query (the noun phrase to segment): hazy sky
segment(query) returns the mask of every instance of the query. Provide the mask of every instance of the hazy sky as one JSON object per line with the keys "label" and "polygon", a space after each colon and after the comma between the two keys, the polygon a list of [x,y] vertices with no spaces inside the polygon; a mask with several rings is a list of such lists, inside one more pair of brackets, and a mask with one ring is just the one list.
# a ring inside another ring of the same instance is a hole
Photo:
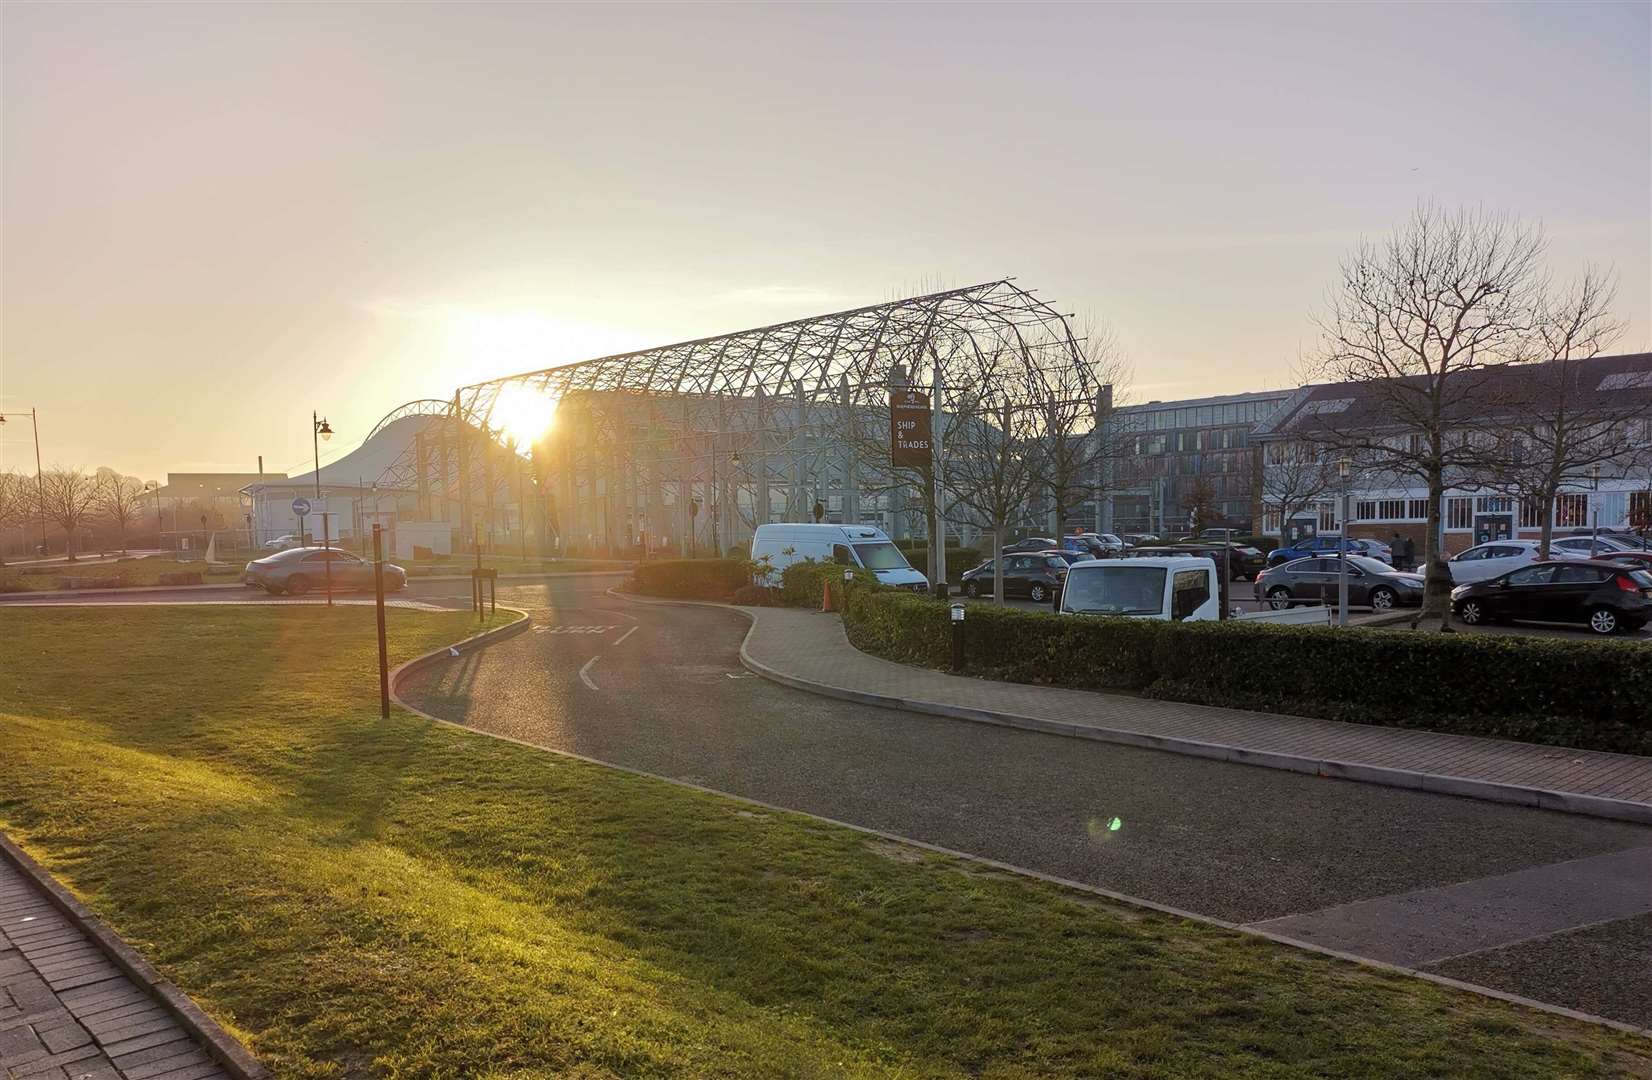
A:
{"label": "hazy sky", "polygon": [[[1135,401],[1288,386],[1339,258],[1363,234],[1381,234],[1423,198],[1481,204],[1544,222],[1559,273],[1593,262],[1617,267],[1628,351],[1652,342],[1652,31],[1648,4],[763,6],[8,4],[3,7],[4,89],[4,411],[39,407],[46,463],[112,465],[147,478],[186,468],[307,469],[310,409],[329,415],[340,454],[394,406],[482,378],[885,300],[917,285],[962,284],[1012,275],[1064,307],[1110,320],[1135,363]],[[0,428],[0,466],[33,469],[27,423]]]}

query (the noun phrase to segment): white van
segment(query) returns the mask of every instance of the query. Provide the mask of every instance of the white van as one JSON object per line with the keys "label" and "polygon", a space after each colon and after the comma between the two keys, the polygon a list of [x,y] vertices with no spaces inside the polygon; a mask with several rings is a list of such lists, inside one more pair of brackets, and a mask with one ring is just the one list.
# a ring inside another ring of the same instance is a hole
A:
{"label": "white van", "polygon": [[[1078,562],[1069,568],[1056,610],[1059,614],[1120,616],[1165,621],[1215,621],[1229,617],[1222,607],[1227,601],[1214,560],[1207,557],[1180,556],[1172,557],[1139,557]],[[1246,613],[1234,616],[1235,620],[1300,625],[1329,625],[1328,607],[1319,606]]]}
{"label": "white van", "polygon": [[777,586],[784,568],[796,562],[807,561],[862,567],[874,573],[880,583],[919,592],[928,592],[928,579],[910,566],[905,557],[885,533],[872,527],[822,524],[767,524],[758,526],[752,541],[751,557],[755,562],[766,559],[771,569],[766,583]]}

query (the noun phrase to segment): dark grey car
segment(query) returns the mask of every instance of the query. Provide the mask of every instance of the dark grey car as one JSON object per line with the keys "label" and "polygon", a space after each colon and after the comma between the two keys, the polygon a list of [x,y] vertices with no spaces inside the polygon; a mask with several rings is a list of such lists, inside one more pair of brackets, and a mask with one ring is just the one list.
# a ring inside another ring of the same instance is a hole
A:
{"label": "dark grey car", "polygon": [[[262,587],[272,594],[288,593],[297,596],[326,586],[330,575],[333,590],[374,589],[373,563],[338,548],[305,547],[290,549],[249,562],[245,567],[243,580],[246,585]],[[383,569],[386,591],[400,590],[406,586],[407,576],[403,568],[386,562]]]}
{"label": "dark grey car", "polygon": [[[1257,600],[1266,600],[1273,609],[1280,609],[1305,603],[1337,603],[1339,589],[1339,560],[1335,556],[1302,558],[1267,569],[1255,579],[1254,589]],[[1402,572],[1378,560],[1362,556],[1351,556],[1348,560],[1349,606],[1368,606],[1378,611],[1390,610],[1395,607],[1420,605],[1423,593],[1423,575]]]}

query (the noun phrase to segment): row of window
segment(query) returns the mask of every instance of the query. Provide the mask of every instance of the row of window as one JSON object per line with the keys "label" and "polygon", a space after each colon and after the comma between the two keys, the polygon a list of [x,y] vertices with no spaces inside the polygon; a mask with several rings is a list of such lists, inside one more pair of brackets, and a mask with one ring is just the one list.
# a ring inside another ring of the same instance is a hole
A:
{"label": "row of window", "polygon": [[[1516,499],[1506,496],[1447,496],[1443,517],[1444,529],[1452,531],[1468,531],[1474,528],[1476,515],[1518,513],[1518,527],[1524,529],[1540,528],[1542,524],[1542,502],[1535,498]],[[1357,500],[1354,505],[1354,521],[1366,523],[1426,522],[1429,501],[1425,498],[1385,499]],[[1561,493],[1555,500],[1554,526],[1565,528],[1580,528],[1589,526],[1589,495],[1581,493]],[[1634,521],[1652,519],[1652,492],[1629,492],[1629,520]],[[1320,530],[1334,530],[1337,526],[1334,504],[1324,503],[1317,507]],[[1277,534],[1281,524],[1277,511],[1264,514],[1264,531]]]}
{"label": "row of window", "polygon": [[1118,421],[1125,430],[1164,431],[1241,424],[1253,427],[1271,415],[1286,398],[1282,397],[1196,406],[1155,409],[1147,407],[1119,410]]}

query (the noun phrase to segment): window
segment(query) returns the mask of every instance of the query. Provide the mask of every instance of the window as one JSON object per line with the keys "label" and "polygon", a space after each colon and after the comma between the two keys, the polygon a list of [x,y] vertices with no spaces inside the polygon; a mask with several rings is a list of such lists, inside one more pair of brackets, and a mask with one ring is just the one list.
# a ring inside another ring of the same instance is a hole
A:
{"label": "window", "polygon": [[1334,505],[1326,503],[1319,506],[1319,530],[1334,530],[1337,526],[1336,511]]}
{"label": "window", "polygon": [[[855,544],[854,549],[864,567],[873,571],[886,570],[905,569],[909,568],[906,558],[892,542],[884,542]],[[839,547],[834,546],[834,555]]]}
{"label": "window", "polygon": [[1556,584],[1593,584],[1605,581],[1611,572],[1591,567],[1571,565],[1565,565],[1558,568],[1555,577]]}
{"label": "window", "polygon": [[1519,547],[1499,545],[1488,549],[1487,559],[1501,559],[1518,557],[1523,554],[1525,549]]}
{"label": "window", "polygon": [[851,554],[849,546],[844,544],[833,544],[832,549],[833,563],[840,565],[855,565],[855,562]]}
{"label": "window", "polygon": [[1483,496],[1476,499],[1477,511],[1483,513],[1508,513],[1512,508],[1512,500],[1504,496]]}
{"label": "window", "polygon": [[1556,496],[1555,525],[1561,527],[1580,527],[1587,524],[1588,510],[1588,495],[1578,493],[1576,494],[1563,494]]}
{"label": "window", "polygon": [[1629,503],[1629,525],[1634,528],[1642,530],[1652,528],[1652,491],[1630,492]]}
{"label": "window", "polygon": [[1427,520],[1429,504],[1427,499],[1410,499],[1407,503],[1407,518],[1414,520]]}
{"label": "window", "polygon": [[1446,501],[1446,528],[1450,530],[1467,530],[1472,528],[1474,499],[1467,497],[1449,497]]}
{"label": "window", "polygon": [[1202,570],[1176,571],[1173,584],[1172,618],[1175,622],[1185,620],[1210,598],[1208,574]]}
{"label": "window", "polygon": [[1456,562],[1470,562],[1482,560],[1488,557],[1491,549],[1487,547],[1475,547],[1467,550],[1454,557],[1451,561]]}
{"label": "window", "polygon": [[1516,571],[1509,575],[1508,582],[1511,586],[1527,586],[1548,584],[1554,575],[1555,569],[1554,565],[1534,565]]}
{"label": "window", "polygon": [[1540,498],[1527,496],[1520,500],[1519,524],[1520,528],[1537,528],[1542,525],[1543,513],[1543,502]]}
{"label": "window", "polygon": [[1370,500],[1356,501],[1355,520],[1370,521],[1378,519],[1378,502]]}
{"label": "window", "polygon": [[1263,519],[1263,532],[1270,535],[1279,533],[1281,526],[1281,519],[1280,512],[1276,510],[1269,510],[1264,512]]}

